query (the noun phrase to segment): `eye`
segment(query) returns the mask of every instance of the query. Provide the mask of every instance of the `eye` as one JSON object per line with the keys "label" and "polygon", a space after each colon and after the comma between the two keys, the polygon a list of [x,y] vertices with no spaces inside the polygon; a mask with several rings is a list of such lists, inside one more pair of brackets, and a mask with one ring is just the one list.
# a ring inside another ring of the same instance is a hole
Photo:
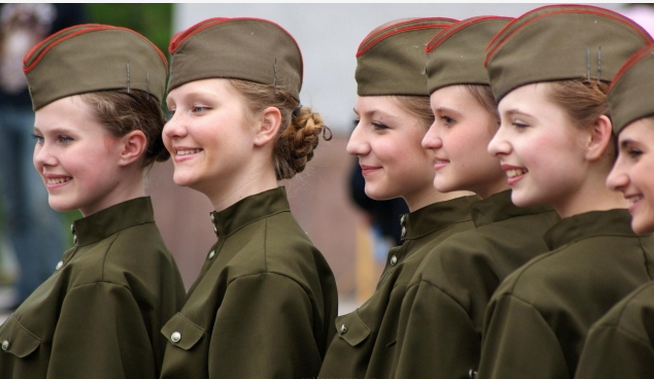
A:
{"label": "eye", "polygon": [[200,106],[195,106],[192,108],[192,112],[195,113],[200,113],[205,111],[209,109],[208,107]]}
{"label": "eye", "polygon": [[32,138],[37,141],[35,142],[41,145],[44,143],[44,137],[33,132],[32,137]]}
{"label": "eye", "polygon": [[168,119],[170,119],[174,116],[175,112],[175,109],[173,108],[168,108]]}
{"label": "eye", "polygon": [[514,127],[518,129],[524,129],[528,127],[529,125],[520,121],[514,121],[510,124]]}
{"label": "eye", "polygon": [[631,147],[626,152],[630,158],[637,158],[643,154],[643,152],[637,148]]}
{"label": "eye", "polygon": [[58,141],[63,144],[68,144],[73,141],[73,138],[63,135],[59,135],[57,138]]}
{"label": "eye", "polygon": [[452,118],[448,116],[442,115],[444,116],[440,116],[440,118],[443,123],[446,127],[449,127],[453,125],[456,121]]}
{"label": "eye", "polygon": [[377,122],[372,122],[371,125],[372,125],[374,130],[379,131],[387,130],[388,128],[389,127],[381,123]]}

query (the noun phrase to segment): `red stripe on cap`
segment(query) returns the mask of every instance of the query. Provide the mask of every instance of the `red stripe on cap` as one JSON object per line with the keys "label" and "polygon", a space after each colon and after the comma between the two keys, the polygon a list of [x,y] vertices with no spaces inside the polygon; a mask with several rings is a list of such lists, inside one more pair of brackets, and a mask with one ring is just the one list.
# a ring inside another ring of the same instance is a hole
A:
{"label": "red stripe on cap", "polygon": [[[80,24],[64,29],[59,32],[52,35],[33,47],[25,56],[23,60],[23,72],[26,73],[30,72],[40,61],[46,53],[60,43],[76,36],[90,32],[106,30],[120,30],[129,32],[142,38],[148,42],[155,50],[159,55],[166,69],[166,73],[168,70],[168,63],[165,56],[156,45],[139,33],[128,28],[99,24]],[[54,42],[43,50],[28,67],[25,67],[32,53],[37,50],[43,45],[48,43],[54,39],[72,29],[82,27],[87,27],[68,35]]]}
{"label": "red stripe on cap", "polygon": [[[357,58],[366,52],[374,46],[381,41],[394,35],[410,31],[420,30],[427,29],[438,29],[447,28],[453,24],[444,23],[442,24],[432,24],[416,25],[397,29],[396,25],[392,28],[393,30],[388,33],[380,35],[377,34],[377,37],[370,41],[366,41],[362,42],[359,49],[356,54]],[[360,48],[364,43],[364,42],[368,45],[364,48]]]}
{"label": "red stripe on cap", "polygon": [[475,17],[465,20],[458,24],[450,27],[440,32],[433,37],[428,43],[425,50],[426,52],[430,52],[443,43],[454,34],[462,29],[480,22],[491,20],[515,20],[511,17],[497,16],[478,16],[480,17]]}
{"label": "red stripe on cap", "polygon": [[[484,66],[486,67],[489,59],[507,40],[519,31],[523,29],[527,26],[543,18],[558,14],[590,14],[612,19],[621,23],[635,31],[639,35],[648,43],[652,43],[652,37],[650,36],[630,20],[623,17],[616,13],[612,14],[606,13],[611,11],[603,9],[604,12],[594,11],[590,11],[579,9],[573,9],[571,10],[563,10],[547,13],[530,20],[521,25],[502,39],[491,51],[487,53],[487,56],[484,62]],[[508,24],[495,38],[499,37],[505,29],[509,27]],[[592,7],[596,9],[601,9],[603,8],[596,7]],[[487,45],[491,46],[492,42]]]}
{"label": "red stripe on cap", "polygon": [[640,49],[636,52],[622,65],[618,71],[614,76],[609,87],[609,91],[613,88],[615,84],[625,73],[630,68],[642,59],[650,55],[654,54],[654,45],[651,44]]}

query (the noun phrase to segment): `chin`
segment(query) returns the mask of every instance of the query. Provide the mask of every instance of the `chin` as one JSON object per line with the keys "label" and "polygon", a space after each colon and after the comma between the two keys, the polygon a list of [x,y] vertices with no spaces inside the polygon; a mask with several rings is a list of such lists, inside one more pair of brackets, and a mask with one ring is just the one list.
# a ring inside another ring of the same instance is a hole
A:
{"label": "chin", "polygon": [[654,220],[650,219],[651,220],[642,220],[635,216],[632,220],[631,226],[634,232],[639,235],[643,235],[650,234],[654,232]]}
{"label": "chin", "polygon": [[77,207],[72,206],[63,202],[51,199],[49,199],[49,204],[52,209],[59,212],[66,212],[70,211],[77,210]]}

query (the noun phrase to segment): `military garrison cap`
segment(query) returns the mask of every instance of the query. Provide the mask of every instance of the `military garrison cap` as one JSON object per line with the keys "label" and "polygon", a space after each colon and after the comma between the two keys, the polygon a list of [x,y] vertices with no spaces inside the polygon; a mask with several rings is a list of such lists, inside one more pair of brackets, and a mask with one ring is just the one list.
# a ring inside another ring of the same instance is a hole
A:
{"label": "military garrison cap", "polygon": [[135,89],[147,92],[161,101],[164,94],[167,71],[167,61],[163,53],[150,41],[136,32],[127,28],[96,24],[82,24],[62,30],[50,36],[32,48],[25,56],[23,62],[23,70],[26,74],[33,105],[35,111],[56,100],[73,95],[106,90],[130,90]]}
{"label": "military garrison cap", "polygon": [[426,49],[427,57],[426,73],[428,77],[428,90],[430,94],[439,89],[447,86],[461,84],[469,84],[490,85],[488,74],[483,64],[486,56],[485,49],[488,44],[497,33],[513,19],[509,17],[487,16],[481,16],[464,20],[436,34],[427,45]]}
{"label": "military garrison cap", "polygon": [[382,25],[371,32],[360,44],[356,53],[357,65],[355,76],[358,85],[357,94],[361,96],[394,95],[411,95],[428,96],[425,70],[426,58],[425,47],[428,41],[438,32],[454,24],[457,20],[449,18],[416,18],[399,20]]}
{"label": "military garrison cap", "polygon": [[223,78],[240,79],[270,85],[278,89],[289,92],[298,102],[303,79],[303,63],[300,50],[294,38],[280,26],[270,21],[254,18],[212,18],[203,21],[174,36],[168,49],[172,55],[168,91],[192,81],[213,78]]}
{"label": "military garrison cap", "polygon": [[637,120],[645,117],[654,116],[654,102],[650,96],[654,91],[654,46],[650,45],[641,49],[629,58],[620,69],[614,78],[610,88],[608,98],[611,110],[614,131],[617,135],[624,127]]}
{"label": "military garrison cap", "polygon": [[640,48],[652,42],[651,36],[641,27],[629,19],[611,10],[585,5],[553,5],[538,8],[521,16],[503,28],[489,44],[485,63],[495,97],[498,102],[509,92],[520,86],[538,82],[577,79],[598,80],[609,82],[626,59]]}

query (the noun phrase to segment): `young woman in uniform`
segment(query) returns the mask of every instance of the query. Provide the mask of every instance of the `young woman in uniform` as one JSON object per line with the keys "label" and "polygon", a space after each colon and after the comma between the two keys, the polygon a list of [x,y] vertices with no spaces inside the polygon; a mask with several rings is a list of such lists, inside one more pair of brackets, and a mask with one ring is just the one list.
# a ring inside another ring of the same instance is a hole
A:
{"label": "young woman in uniform", "polygon": [[[618,137],[618,158],[607,180],[607,184],[611,189],[621,192],[631,203],[629,210],[632,216],[632,229],[640,235],[651,234],[654,230],[654,178],[652,174],[654,167],[654,103],[650,97],[654,87],[654,46],[648,46],[635,53],[622,67],[613,79],[608,98],[611,109],[614,131]],[[651,378],[654,368],[654,334],[652,330],[654,323],[654,281],[649,281],[617,304],[590,329],[583,348],[575,378],[582,379],[598,378],[617,379],[627,378],[640,379]]]}
{"label": "young woman in uniform", "polygon": [[314,246],[291,214],[284,187],[278,186],[278,180],[290,178],[304,169],[319,141],[329,131],[318,114],[299,104],[303,67],[301,53],[293,37],[278,25],[265,20],[248,18],[213,18],[201,22],[176,35],[171,42],[172,64],[169,78],[167,104],[172,116],[163,130],[164,143],[173,157],[175,184],[192,188],[206,195],[214,206],[211,221],[218,239],[208,254],[199,276],[189,291],[185,307],[163,327],[162,333],[169,339],[161,378],[311,378],[317,374],[328,344],[335,332],[333,322],[337,312],[337,291],[334,277],[324,257]]}
{"label": "young woman in uniform", "polygon": [[471,228],[470,207],[477,198],[464,192],[440,193],[433,188],[433,158],[431,152],[421,146],[421,141],[434,119],[430,109],[426,78],[423,73],[426,58],[423,46],[436,33],[450,26],[455,20],[444,18],[418,18],[393,21],[379,26],[362,41],[357,52],[357,66],[355,74],[358,96],[354,110],[358,120],[347,146],[347,151],[358,158],[365,181],[365,191],[368,196],[378,200],[402,197],[411,212],[402,216],[401,222],[403,229],[401,245],[390,250],[375,292],[363,305],[353,312],[336,318],[337,335],[331,343],[319,376],[323,378],[386,378],[394,376],[392,368],[400,307],[406,291],[407,284],[425,255],[443,240],[454,234]]}
{"label": "young woman in uniform", "polygon": [[37,289],[0,328],[0,376],[4,379],[73,378],[159,378],[166,341],[159,331],[165,322],[180,309],[184,298],[184,287],[174,259],[165,246],[154,220],[152,205],[144,190],[145,173],[154,162],[166,160],[169,156],[162,142],[161,133],[165,121],[160,105],[164,92],[168,64],[164,56],[148,39],[128,29],[103,25],[87,24],[66,29],[49,37],[32,49],[23,60],[35,114],[34,136],[36,141],[33,161],[49,193],[49,204],[57,211],[79,210],[83,217],[72,224],[74,246],[65,252],[53,275]]}
{"label": "young woman in uniform", "polygon": [[513,19],[503,17],[484,16],[464,20],[437,34],[426,46],[430,101],[435,120],[422,142],[423,147],[430,149],[435,176],[433,184],[438,191],[470,190],[483,199],[473,205],[471,212],[475,228],[447,239],[427,255],[409,284],[401,311],[395,378],[460,378],[466,376],[478,364],[484,311],[491,295],[503,278],[536,255],[548,250],[541,237],[559,219],[554,211],[545,207],[518,208],[511,201],[511,193],[498,159],[488,153],[487,146],[499,125],[497,109],[483,64],[485,46],[499,30]]}
{"label": "young woman in uniform", "polygon": [[651,37],[632,21],[610,10],[584,5],[557,5],[539,8],[522,16],[502,30],[489,46],[486,65],[494,93],[499,102],[501,127],[489,145],[489,151],[500,159],[513,191],[512,200],[518,206],[545,204],[553,207],[563,219],[544,235],[551,252],[534,259],[505,279],[492,298],[485,317],[482,355],[479,370],[479,378],[573,378],[587,329],[617,302],[642,283],[651,280],[654,270],[648,263],[654,260],[654,240],[634,234],[630,227],[630,217],[625,199],[604,185],[615,158],[614,139],[606,94],[609,82],[620,66],[634,52],[652,42]]}

